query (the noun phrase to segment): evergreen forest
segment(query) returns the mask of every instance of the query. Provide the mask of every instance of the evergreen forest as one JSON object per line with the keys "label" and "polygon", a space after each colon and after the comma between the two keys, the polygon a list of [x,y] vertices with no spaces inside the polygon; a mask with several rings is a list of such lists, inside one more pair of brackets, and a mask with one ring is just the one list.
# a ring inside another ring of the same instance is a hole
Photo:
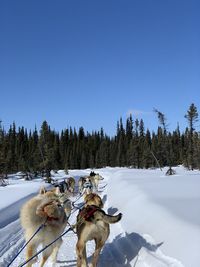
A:
{"label": "evergreen forest", "polygon": [[6,132],[0,123],[0,174],[5,177],[10,173],[19,171],[31,173],[36,176],[41,172],[50,173],[50,170],[71,169],[99,168],[107,166],[115,167],[116,166],[136,168],[151,168],[168,166],[172,167],[181,164],[191,170],[196,169],[200,169],[200,134],[195,128],[198,118],[198,113],[195,105],[191,104],[185,115],[188,127],[181,133],[178,126],[173,132],[168,131],[165,115],[156,109],[154,110],[158,118],[158,125],[157,132],[146,130],[143,120],[133,119],[131,114],[124,123],[121,118],[117,123],[115,136],[110,137],[105,133],[103,128],[92,133],[86,132],[82,126],[77,130],[70,127],[58,133],[49,126],[47,121],[43,122],[39,131],[35,128],[32,132],[22,127],[17,128],[14,122]]}

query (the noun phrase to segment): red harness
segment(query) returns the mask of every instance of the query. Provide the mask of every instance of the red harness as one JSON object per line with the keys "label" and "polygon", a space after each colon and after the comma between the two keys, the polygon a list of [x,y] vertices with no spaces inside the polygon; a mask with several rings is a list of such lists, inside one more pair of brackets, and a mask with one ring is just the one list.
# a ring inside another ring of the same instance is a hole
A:
{"label": "red harness", "polygon": [[47,220],[48,221],[58,221],[59,219],[60,218],[50,217],[48,215]]}
{"label": "red harness", "polygon": [[92,205],[90,206],[88,206],[82,209],[80,213],[81,218],[82,217],[87,221],[91,218],[96,211],[100,209],[96,206]]}

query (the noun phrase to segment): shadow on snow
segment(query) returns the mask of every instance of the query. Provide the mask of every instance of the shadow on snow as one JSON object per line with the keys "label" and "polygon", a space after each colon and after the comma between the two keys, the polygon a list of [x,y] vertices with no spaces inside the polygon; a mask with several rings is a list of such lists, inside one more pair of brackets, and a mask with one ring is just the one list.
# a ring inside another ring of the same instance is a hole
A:
{"label": "shadow on snow", "polygon": [[141,248],[144,248],[152,252],[156,251],[158,247],[160,247],[163,243],[163,242],[155,245],[148,242],[140,235],[136,233],[132,233],[128,234],[126,232],[125,236],[118,235],[111,243],[107,243],[104,247],[101,253],[99,261],[99,267],[103,267],[107,266],[112,267],[131,267],[132,265],[130,264],[132,260],[136,258]]}

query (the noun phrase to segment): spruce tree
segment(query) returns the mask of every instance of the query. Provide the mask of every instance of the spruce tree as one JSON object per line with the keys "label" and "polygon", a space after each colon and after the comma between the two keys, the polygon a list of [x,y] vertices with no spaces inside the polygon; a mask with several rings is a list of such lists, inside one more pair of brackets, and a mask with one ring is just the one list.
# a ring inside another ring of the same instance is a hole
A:
{"label": "spruce tree", "polygon": [[189,140],[188,157],[188,164],[189,169],[193,170],[195,166],[197,164],[194,159],[194,155],[195,151],[194,152],[195,148],[194,143],[193,137],[194,139],[195,124],[198,120],[198,114],[196,106],[192,103],[189,108],[185,116],[186,120],[187,119],[189,127]]}
{"label": "spruce tree", "polygon": [[2,128],[2,122],[0,119],[0,176],[4,177],[3,176],[7,174],[5,173],[6,167],[6,163],[4,155],[4,144],[5,146],[4,139],[4,132]]}
{"label": "spruce tree", "polygon": [[149,168],[152,167],[153,163],[153,161],[151,151],[151,145],[152,143],[150,130],[149,132],[148,128],[144,137],[143,152],[143,166],[141,167],[145,168]]}

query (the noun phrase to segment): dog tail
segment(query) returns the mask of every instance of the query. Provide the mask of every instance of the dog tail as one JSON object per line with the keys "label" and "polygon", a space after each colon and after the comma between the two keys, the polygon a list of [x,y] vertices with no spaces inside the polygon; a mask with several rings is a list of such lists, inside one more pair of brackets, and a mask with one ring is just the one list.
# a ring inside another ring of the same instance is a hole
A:
{"label": "dog tail", "polygon": [[119,215],[112,216],[105,213],[103,215],[102,213],[102,218],[105,223],[111,224],[116,223],[121,220],[122,216],[122,213],[117,214]]}

